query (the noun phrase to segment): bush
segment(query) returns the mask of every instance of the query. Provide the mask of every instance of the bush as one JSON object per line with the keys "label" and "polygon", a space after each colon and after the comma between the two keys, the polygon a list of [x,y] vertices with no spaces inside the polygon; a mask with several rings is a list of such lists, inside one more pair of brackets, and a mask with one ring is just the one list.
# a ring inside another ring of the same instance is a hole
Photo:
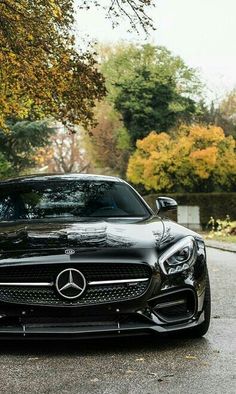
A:
{"label": "bush", "polygon": [[211,217],[208,223],[208,226],[211,230],[208,236],[210,238],[212,238],[216,236],[224,237],[228,237],[234,235],[236,235],[236,221],[231,221],[229,216],[228,214],[224,220],[217,219],[213,219],[215,218]]}

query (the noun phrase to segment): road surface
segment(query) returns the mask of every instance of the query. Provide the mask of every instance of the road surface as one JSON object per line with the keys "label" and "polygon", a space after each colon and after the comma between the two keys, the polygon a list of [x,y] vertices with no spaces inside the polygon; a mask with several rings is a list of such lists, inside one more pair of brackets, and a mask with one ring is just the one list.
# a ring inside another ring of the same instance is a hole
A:
{"label": "road surface", "polygon": [[236,284],[236,254],[208,248],[208,260],[212,291],[212,323],[208,334],[203,338],[195,340],[187,339],[169,339],[155,340],[155,338],[143,340],[139,338],[113,342],[109,341],[103,341],[88,343],[22,343],[0,343],[0,393],[39,393],[82,394],[92,393],[101,394],[168,393],[236,394],[236,309],[235,304]]}

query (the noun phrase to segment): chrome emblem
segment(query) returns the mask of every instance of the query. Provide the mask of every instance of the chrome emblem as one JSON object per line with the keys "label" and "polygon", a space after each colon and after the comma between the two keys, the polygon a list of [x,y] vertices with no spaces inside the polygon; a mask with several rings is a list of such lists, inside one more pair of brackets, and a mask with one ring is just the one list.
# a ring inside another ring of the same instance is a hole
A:
{"label": "chrome emblem", "polygon": [[66,249],[65,252],[65,254],[70,255],[75,254],[75,250],[73,249]]}
{"label": "chrome emblem", "polygon": [[58,293],[63,297],[67,299],[74,299],[79,297],[84,291],[86,287],[86,281],[84,275],[79,271],[73,268],[69,268],[60,272],[56,279],[56,283],[55,283]]}

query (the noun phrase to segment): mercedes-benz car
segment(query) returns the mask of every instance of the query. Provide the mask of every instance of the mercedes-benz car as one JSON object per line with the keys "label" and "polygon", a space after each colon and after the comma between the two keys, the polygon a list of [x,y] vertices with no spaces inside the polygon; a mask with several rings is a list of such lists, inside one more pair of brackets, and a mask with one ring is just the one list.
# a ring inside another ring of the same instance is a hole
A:
{"label": "mercedes-benz car", "polygon": [[210,290],[204,241],[200,235],[164,217],[165,211],[176,209],[177,203],[173,199],[166,197],[159,197],[156,202],[156,210],[152,209],[131,185],[116,177],[92,175],[66,174],[68,175],[41,175],[16,178],[0,182],[0,338],[82,338],[144,334],[160,334],[181,332],[195,336],[202,336],[207,332],[210,319]]}

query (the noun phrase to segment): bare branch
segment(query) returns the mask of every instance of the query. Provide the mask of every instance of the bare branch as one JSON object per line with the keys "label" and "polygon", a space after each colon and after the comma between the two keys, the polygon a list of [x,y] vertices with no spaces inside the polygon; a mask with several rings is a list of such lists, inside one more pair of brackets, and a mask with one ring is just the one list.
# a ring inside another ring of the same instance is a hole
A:
{"label": "bare branch", "polygon": [[132,29],[138,32],[140,26],[147,34],[150,29],[155,30],[152,19],[147,13],[147,9],[155,6],[156,0],[111,0],[108,4],[104,5],[104,1],[92,0],[84,0],[86,1],[79,0],[79,7],[82,8],[90,8],[91,4],[97,7],[101,7],[105,11],[107,18],[111,20],[114,27],[119,24],[119,19],[123,17],[128,18],[129,22]]}

